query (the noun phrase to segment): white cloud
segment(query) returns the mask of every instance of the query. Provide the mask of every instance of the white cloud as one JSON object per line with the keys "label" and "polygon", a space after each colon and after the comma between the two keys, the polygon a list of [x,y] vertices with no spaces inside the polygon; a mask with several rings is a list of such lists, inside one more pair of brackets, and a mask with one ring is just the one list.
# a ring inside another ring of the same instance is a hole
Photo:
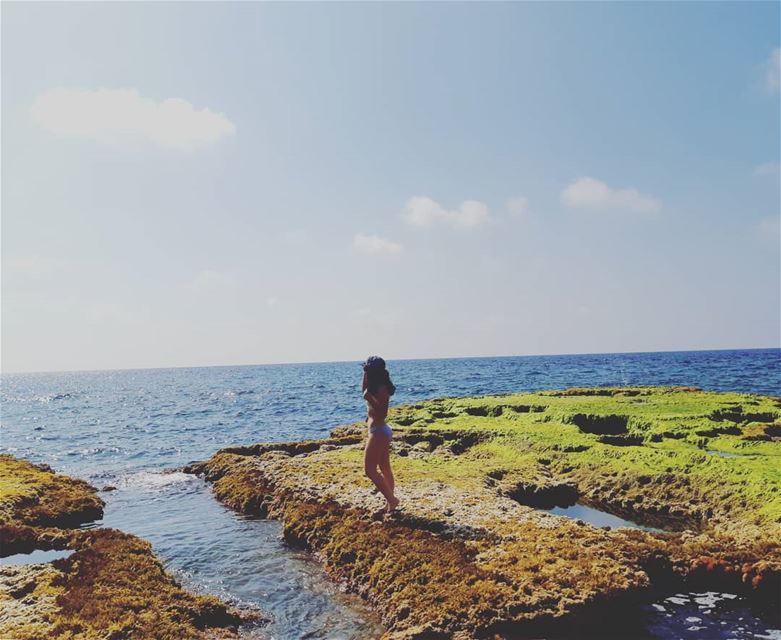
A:
{"label": "white cloud", "polygon": [[198,292],[214,292],[232,288],[235,284],[235,279],[232,275],[208,269],[204,269],[193,280],[188,283],[188,289]]}
{"label": "white cloud", "polygon": [[280,302],[279,298],[278,298],[274,296],[271,296],[266,298],[266,302],[267,306],[271,308],[276,307],[279,303]]}
{"label": "white cloud", "polygon": [[88,89],[60,87],[47,90],[36,98],[31,108],[32,119],[42,128],[62,136],[83,137],[109,143],[125,143],[129,140],[140,139],[153,143],[161,147],[186,151],[216,143],[224,137],[234,135],[236,131],[235,125],[223,114],[214,112],[207,108],[197,109],[189,102],[180,98],[170,98],[160,101],[142,97],[135,88],[106,89]]}
{"label": "white cloud", "polygon": [[777,91],[781,86],[781,48],[776,48],[771,51],[766,64],[766,87],[771,91]]}
{"label": "white cloud", "polygon": [[604,210],[617,209],[640,213],[652,213],[658,211],[661,207],[661,202],[657,199],[639,192],[635,188],[612,189],[605,183],[590,177],[580,177],[562,191],[561,198],[564,204],[570,207],[597,210]]}
{"label": "white cloud", "polygon": [[398,255],[403,251],[403,247],[399,244],[376,235],[369,235],[361,233],[356,233],[353,239],[353,247],[357,252],[369,255]]}
{"label": "white cloud", "polygon": [[760,165],[755,168],[755,174],[758,176],[774,176],[776,177],[781,176],[781,164],[777,163],[765,163]]}
{"label": "white cloud", "polygon": [[488,208],[486,204],[473,200],[463,201],[457,210],[447,210],[434,200],[425,196],[416,196],[409,199],[403,211],[404,218],[413,226],[429,227],[442,223],[456,228],[465,229],[474,228],[484,223],[488,218]]}
{"label": "white cloud", "polygon": [[516,217],[523,217],[529,213],[529,203],[527,197],[519,196],[508,199],[506,203],[506,210],[512,215]]}

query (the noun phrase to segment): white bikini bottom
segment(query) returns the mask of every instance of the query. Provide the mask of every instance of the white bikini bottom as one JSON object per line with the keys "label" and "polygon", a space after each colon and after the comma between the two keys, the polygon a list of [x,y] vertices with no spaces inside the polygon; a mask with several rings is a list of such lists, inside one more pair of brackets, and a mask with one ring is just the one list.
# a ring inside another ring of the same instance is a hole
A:
{"label": "white bikini bottom", "polygon": [[392,431],[389,425],[385,424],[373,424],[369,429],[369,435],[374,435],[380,433],[388,437],[389,439],[392,438]]}

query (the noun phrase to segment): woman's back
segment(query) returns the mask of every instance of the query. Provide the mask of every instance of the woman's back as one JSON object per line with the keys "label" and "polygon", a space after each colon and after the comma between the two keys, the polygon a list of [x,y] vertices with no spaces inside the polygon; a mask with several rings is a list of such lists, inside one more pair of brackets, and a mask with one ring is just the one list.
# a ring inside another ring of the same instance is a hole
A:
{"label": "woman's back", "polygon": [[387,416],[390,396],[387,386],[383,384],[378,387],[373,395],[376,401],[373,403],[367,400],[368,416],[368,424],[370,427],[376,424],[385,424]]}

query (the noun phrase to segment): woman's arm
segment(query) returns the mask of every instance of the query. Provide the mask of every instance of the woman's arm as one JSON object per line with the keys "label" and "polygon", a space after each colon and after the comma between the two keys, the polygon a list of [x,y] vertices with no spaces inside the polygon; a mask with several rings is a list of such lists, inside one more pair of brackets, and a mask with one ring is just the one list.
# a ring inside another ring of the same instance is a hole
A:
{"label": "woman's arm", "polygon": [[364,399],[368,402],[372,409],[376,409],[378,406],[378,401],[376,397],[368,390],[368,376],[365,371],[363,375],[362,388],[362,395]]}
{"label": "woman's arm", "polygon": [[387,411],[390,397],[389,393],[385,385],[380,385],[377,390],[376,394],[371,394],[368,389],[364,391],[364,397],[374,410]]}
{"label": "woman's arm", "polygon": [[364,389],[363,393],[363,397],[369,404],[373,409],[377,409],[379,406],[379,401],[368,389]]}

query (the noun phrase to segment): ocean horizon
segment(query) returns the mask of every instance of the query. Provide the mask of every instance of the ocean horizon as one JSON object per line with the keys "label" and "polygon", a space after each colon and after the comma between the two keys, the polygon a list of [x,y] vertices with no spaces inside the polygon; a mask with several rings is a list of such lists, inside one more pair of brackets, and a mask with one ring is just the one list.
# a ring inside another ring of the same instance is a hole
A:
{"label": "ocean horizon", "polygon": [[[415,362],[461,360],[502,359],[580,356],[603,356],[689,353],[714,353],[762,351],[781,351],[781,347],[737,347],[733,348],[701,349],[678,349],[623,351],[596,351],[526,354],[496,355],[412,357],[386,358],[387,362]],[[285,361],[273,362],[227,364],[206,364],[102,368],[6,371],[0,370],[0,375],[23,375],[73,373],[86,373],[165,370],[254,367],[294,365],[310,365],[359,363],[363,362],[363,357],[353,359]]]}

